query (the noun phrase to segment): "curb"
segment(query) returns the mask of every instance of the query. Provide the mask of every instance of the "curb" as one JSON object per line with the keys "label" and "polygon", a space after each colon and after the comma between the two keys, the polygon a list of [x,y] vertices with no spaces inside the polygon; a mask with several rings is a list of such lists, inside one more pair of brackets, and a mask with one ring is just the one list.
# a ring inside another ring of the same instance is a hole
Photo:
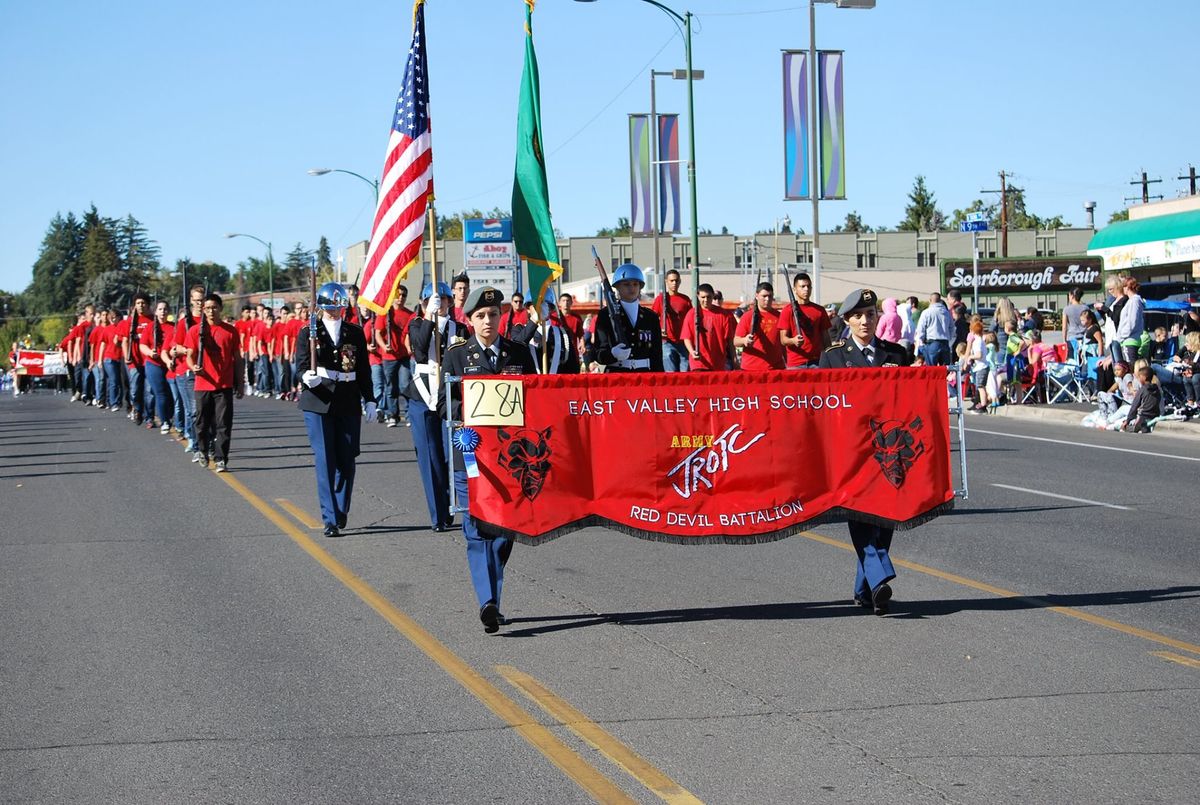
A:
{"label": "curb", "polygon": [[[1078,426],[1086,412],[1072,409],[1058,409],[1042,405],[1028,405],[1010,404],[1001,406],[994,411],[997,415],[1019,419],[1036,420]],[[1200,439],[1200,422],[1164,421],[1155,426],[1154,433],[1175,438]]]}

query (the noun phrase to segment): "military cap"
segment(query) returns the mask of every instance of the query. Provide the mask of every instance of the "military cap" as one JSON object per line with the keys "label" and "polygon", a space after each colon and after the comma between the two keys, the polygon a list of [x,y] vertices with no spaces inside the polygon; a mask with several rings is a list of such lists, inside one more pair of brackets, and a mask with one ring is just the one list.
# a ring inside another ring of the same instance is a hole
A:
{"label": "military cap", "polygon": [[839,315],[844,318],[856,310],[867,308],[876,308],[877,304],[877,297],[874,291],[869,289],[859,289],[850,293],[843,302],[839,310]]}
{"label": "military cap", "polygon": [[464,307],[465,314],[469,316],[479,309],[489,307],[501,307],[504,298],[502,292],[490,286],[482,286],[472,290],[466,300]]}

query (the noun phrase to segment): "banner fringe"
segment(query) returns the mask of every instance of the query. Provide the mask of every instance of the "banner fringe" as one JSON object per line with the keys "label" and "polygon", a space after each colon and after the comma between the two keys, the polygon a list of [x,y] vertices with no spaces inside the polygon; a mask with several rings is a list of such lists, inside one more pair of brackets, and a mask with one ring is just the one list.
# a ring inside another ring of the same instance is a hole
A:
{"label": "banner fringe", "polygon": [[899,522],[842,507],[834,508],[799,523],[795,523],[784,528],[758,534],[722,534],[699,536],[683,536],[658,532],[637,528],[596,515],[591,515],[535,536],[487,522],[476,518],[477,527],[482,535],[493,538],[505,537],[524,545],[536,546],[549,542],[567,534],[590,527],[599,527],[629,535],[643,540],[685,545],[747,545],[771,543],[793,536],[818,525],[852,520],[901,531],[910,530],[926,523],[954,509],[956,500],[952,498],[912,518]]}

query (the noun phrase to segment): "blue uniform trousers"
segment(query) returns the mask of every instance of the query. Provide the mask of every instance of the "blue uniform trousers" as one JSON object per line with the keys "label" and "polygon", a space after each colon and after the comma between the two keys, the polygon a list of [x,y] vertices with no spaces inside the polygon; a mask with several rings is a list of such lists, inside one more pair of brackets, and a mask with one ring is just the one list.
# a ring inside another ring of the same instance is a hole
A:
{"label": "blue uniform trousers", "polygon": [[431,526],[447,525],[453,520],[449,508],[449,476],[446,459],[443,424],[436,411],[431,411],[422,400],[407,399],[408,413],[417,460],[429,512]]}
{"label": "blue uniform trousers", "polygon": [[[464,513],[462,519],[468,564],[472,582],[480,608],[490,602],[499,607],[503,583],[504,569],[512,550],[512,540],[506,537],[486,538],[480,535],[474,520],[468,513]],[[466,472],[455,470],[454,475],[455,488],[460,507],[468,508],[468,485]]]}
{"label": "blue uniform trousers", "polygon": [[894,529],[880,527],[866,523],[851,521],[847,524],[857,557],[857,569],[854,589],[857,596],[871,600],[871,591],[896,576],[889,554]]}
{"label": "blue uniform trousers", "polygon": [[323,521],[326,525],[338,525],[345,522],[351,503],[355,473],[355,460],[358,454],[361,429],[361,415],[341,416],[304,411],[304,416],[307,433],[314,452],[317,489]]}

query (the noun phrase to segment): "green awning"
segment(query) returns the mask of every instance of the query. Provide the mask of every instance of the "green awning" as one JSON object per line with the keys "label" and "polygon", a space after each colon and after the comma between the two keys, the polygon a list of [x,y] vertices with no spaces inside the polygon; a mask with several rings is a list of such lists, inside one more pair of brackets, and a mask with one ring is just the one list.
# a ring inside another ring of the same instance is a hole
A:
{"label": "green awning", "polygon": [[1098,231],[1089,242],[1087,249],[1089,253],[1098,250],[1151,242],[1171,240],[1200,236],[1200,210],[1193,210],[1138,220],[1124,221],[1111,224]]}

